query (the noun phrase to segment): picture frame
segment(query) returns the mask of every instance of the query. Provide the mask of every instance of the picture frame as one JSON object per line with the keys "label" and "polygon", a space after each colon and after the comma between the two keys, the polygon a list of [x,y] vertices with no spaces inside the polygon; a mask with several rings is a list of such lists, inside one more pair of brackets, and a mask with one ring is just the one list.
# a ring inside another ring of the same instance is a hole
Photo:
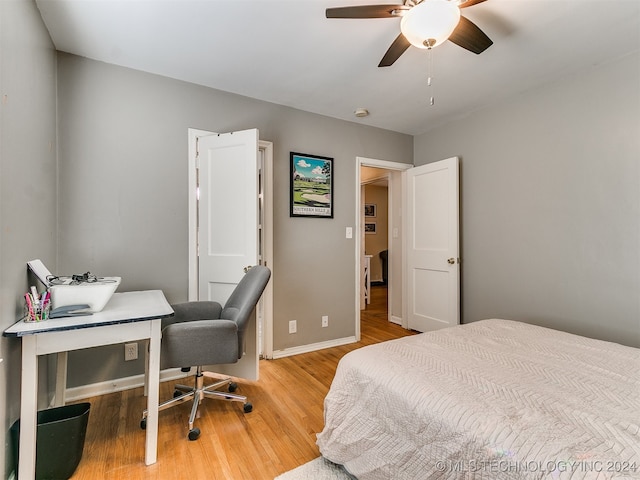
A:
{"label": "picture frame", "polygon": [[377,215],[377,208],[376,204],[371,204],[365,203],[364,206],[364,213],[365,217],[376,217]]}
{"label": "picture frame", "polygon": [[290,217],[300,217],[333,218],[333,193],[334,189],[333,170],[333,158],[329,157],[294,152],[290,152]]}
{"label": "picture frame", "polygon": [[377,226],[376,222],[365,222],[364,227],[365,234],[376,234],[377,232]]}

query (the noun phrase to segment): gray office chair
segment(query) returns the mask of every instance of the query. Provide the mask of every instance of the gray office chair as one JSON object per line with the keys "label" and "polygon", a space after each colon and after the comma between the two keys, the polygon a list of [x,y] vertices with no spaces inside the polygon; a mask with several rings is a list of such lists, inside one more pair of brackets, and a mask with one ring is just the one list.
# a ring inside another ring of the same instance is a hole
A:
{"label": "gray office chair", "polygon": [[[195,383],[193,388],[182,385],[176,385],[173,399],[159,404],[159,412],[193,398],[193,404],[189,420],[188,440],[197,440],[201,431],[193,426],[200,402],[206,397],[231,401],[244,402],[244,413],[251,413],[252,407],[246,397],[232,393],[236,390],[237,384],[228,377],[211,385],[204,386],[204,376],[215,377],[202,369],[202,365],[214,365],[235,363],[242,357],[244,350],[244,339],[249,320],[269,280],[271,273],[266,266],[253,266],[242,278],[223,307],[218,302],[208,301],[195,301],[171,305],[176,315],[162,320],[161,368],[172,368],[179,367],[188,372],[192,366],[196,366]],[[141,422],[141,428],[146,429],[147,410],[144,410]],[[228,392],[217,391],[223,386],[228,386]]]}

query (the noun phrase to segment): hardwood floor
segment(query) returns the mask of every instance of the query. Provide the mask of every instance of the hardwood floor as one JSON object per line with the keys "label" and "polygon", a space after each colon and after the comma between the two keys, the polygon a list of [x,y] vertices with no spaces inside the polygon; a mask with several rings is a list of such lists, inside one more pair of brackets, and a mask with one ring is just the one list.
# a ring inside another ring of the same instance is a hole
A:
{"label": "hardwood floor", "polygon": [[[244,415],[241,404],[206,400],[195,423],[203,431],[197,441],[187,440],[187,421],[191,406],[190,402],[159,413],[158,462],[148,467],[144,465],[144,451],[145,433],[139,426],[142,411],[147,403],[141,388],[90,398],[91,410],[83,457],[72,480],[118,479],[178,479],[271,480],[278,475],[317,457],[316,434],[323,429],[323,400],[330,386],[339,359],[350,351],[363,346],[416,333],[387,322],[386,305],[386,286],[372,287],[372,302],[361,314],[361,342],[275,360],[262,360],[260,364],[260,380],[256,382],[239,381],[239,393],[247,395],[254,406],[253,412]],[[165,399],[172,396],[174,381],[161,383],[160,398]]]}

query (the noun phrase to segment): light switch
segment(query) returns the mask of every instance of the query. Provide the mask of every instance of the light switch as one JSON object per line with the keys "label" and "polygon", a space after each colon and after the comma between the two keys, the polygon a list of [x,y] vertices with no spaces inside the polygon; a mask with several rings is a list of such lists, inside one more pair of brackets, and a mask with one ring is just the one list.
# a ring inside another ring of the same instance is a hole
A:
{"label": "light switch", "polygon": [[352,227],[346,227],[346,238],[349,239],[353,238],[353,231]]}

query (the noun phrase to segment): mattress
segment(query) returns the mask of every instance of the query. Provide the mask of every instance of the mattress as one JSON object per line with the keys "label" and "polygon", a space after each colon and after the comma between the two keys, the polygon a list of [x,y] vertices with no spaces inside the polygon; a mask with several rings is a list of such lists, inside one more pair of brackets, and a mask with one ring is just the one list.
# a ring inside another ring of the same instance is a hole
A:
{"label": "mattress", "polygon": [[351,352],[341,359],[325,403],[325,428],[316,438],[323,457],[342,466],[359,480],[388,479],[573,479],[640,479],[640,350],[514,321],[493,319],[481,321],[368,346]]}

